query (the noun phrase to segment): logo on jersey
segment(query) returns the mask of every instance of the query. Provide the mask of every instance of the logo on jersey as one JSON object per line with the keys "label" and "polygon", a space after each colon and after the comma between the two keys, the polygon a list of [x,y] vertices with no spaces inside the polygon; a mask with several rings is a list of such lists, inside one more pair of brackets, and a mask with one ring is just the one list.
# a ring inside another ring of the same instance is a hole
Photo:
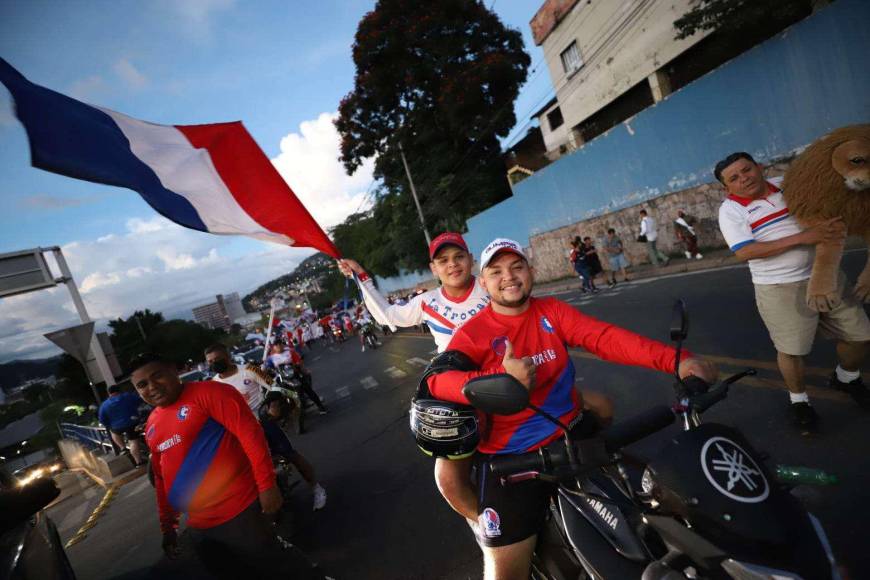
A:
{"label": "logo on jersey", "polygon": [[541,328],[548,333],[554,334],[555,330],[546,316],[541,316]]}
{"label": "logo on jersey", "polygon": [[500,524],[500,517],[494,509],[487,507],[479,517],[479,523],[482,528],[483,533],[485,537],[492,538],[498,537],[501,535]]}
{"label": "logo on jersey", "polygon": [[149,429],[147,430],[146,435],[146,439],[151,439],[153,436],[156,429],[156,425],[151,425]]}
{"label": "logo on jersey", "polygon": [[177,415],[178,420],[183,421],[187,418],[190,412],[190,408],[186,405],[184,405],[179,408]]}
{"label": "logo on jersey", "polygon": [[499,336],[492,340],[491,346],[496,355],[501,356],[505,354],[506,350],[507,336]]}

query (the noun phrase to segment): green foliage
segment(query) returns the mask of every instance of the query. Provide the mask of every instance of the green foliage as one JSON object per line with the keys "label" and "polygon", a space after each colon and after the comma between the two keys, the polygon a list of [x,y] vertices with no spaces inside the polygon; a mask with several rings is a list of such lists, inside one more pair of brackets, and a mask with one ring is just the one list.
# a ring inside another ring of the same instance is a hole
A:
{"label": "green foliage", "polygon": [[695,6],[674,22],[677,32],[676,39],[684,39],[699,31],[716,30],[725,35],[740,35],[773,25],[778,22],[790,23],[810,13],[812,8],[812,0],[699,0]]}
{"label": "green foliage", "polygon": [[512,104],[526,76],[530,60],[523,48],[521,33],[505,27],[483,3],[473,0],[445,0],[438,2],[418,2],[411,0],[378,0],[374,10],[363,17],[358,28],[352,53],[357,70],[354,89],[342,100],[336,125],[342,137],[340,158],[349,174],[355,172],[366,158],[376,157],[374,174],[383,182],[371,211],[351,216],[332,232],[341,251],[360,260],[370,271],[382,275],[395,275],[401,269],[424,269],[428,260],[425,242],[400,155],[399,144],[404,149],[417,189],[428,229],[434,235],[443,231],[464,229],[465,219],[510,196],[497,137],[506,136],[515,122]]}
{"label": "green foliage", "polygon": [[144,311],[136,311],[129,317],[125,319],[119,318],[109,322],[109,326],[112,332],[111,341],[121,367],[125,368],[132,357],[146,350],[147,339],[157,326],[165,322],[162,313],[155,313],[146,308]]}
{"label": "green foliage", "polygon": [[220,331],[208,329],[191,321],[177,319],[164,322],[154,327],[148,337],[146,350],[158,353],[181,365],[190,360],[200,362],[204,360],[203,352],[206,347],[225,338],[226,334]]}

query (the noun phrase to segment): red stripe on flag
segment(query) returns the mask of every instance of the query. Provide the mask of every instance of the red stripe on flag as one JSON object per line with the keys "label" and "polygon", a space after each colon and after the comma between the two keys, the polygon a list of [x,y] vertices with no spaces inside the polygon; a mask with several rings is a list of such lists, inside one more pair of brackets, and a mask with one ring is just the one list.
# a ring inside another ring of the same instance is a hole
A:
{"label": "red stripe on flag", "polygon": [[426,304],[422,304],[422,310],[440,322],[446,325],[448,328],[453,329],[455,328],[455,324],[451,322],[444,317]]}
{"label": "red stripe on flag", "polygon": [[750,224],[750,228],[754,229],[759,226],[772,220],[787,214],[788,212],[788,208],[785,208],[758,220]]}
{"label": "red stripe on flag", "polygon": [[271,232],[282,234],[292,239],[294,246],[312,247],[336,258],[340,258],[340,253],[256,143],[241,122],[201,125],[175,126],[194,147],[207,150],[217,171],[239,205],[258,223]]}

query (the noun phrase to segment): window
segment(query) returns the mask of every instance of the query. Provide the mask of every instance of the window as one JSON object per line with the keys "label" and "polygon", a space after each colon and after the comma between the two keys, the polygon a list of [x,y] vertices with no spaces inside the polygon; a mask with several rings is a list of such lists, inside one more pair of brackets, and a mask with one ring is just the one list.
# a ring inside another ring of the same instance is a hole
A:
{"label": "window", "polygon": [[559,107],[557,107],[548,113],[547,112],[547,117],[551,132],[553,131],[563,124],[564,120],[561,111]]}
{"label": "window", "polygon": [[584,65],[576,41],[572,41],[570,45],[560,55],[564,70],[566,74],[571,74],[578,70]]}

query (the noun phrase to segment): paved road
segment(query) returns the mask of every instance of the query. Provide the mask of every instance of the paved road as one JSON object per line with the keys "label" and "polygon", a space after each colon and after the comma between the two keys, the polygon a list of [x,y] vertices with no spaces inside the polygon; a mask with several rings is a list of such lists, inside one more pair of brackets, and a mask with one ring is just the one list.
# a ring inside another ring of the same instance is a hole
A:
{"label": "paved road", "polygon": [[[429,338],[407,332],[385,339],[383,348],[362,354],[355,340],[336,348],[317,348],[308,355],[317,390],[325,397],[331,414],[311,419],[311,431],[293,442],[313,462],[330,496],[325,510],[311,515],[308,490],[296,489],[294,511],[297,515],[292,538],[336,578],[373,579],[459,579],[480,577],[479,553],[465,524],[441,501],[431,477],[431,461],[414,447],[407,428],[407,405],[419,373],[435,347]],[[824,523],[839,558],[861,578],[870,568],[866,536],[861,525],[870,515],[870,488],[866,485],[870,464],[865,444],[870,434],[870,414],[860,411],[846,396],[824,389],[825,377],[834,362],[832,345],[821,342],[809,360],[813,400],[822,418],[822,433],[810,439],[793,434],[786,412],[787,397],[773,365],[774,353],[755,309],[747,269],[740,267],[635,282],[587,299],[571,291],[558,296],[590,314],[665,341],[674,298],[685,297],[691,315],[690,350],[715,357],[726,374],[750,365],[759,368],[759,376],[734,388],[730,397],[707,414],[707,419],[738,426],[758,448],[772,454],[772,462],[815,466],[840,475],[842,483],[834,488],[796,488],[796,492]],[[70,559],[83,578],[147,577],[147,567],[160,560],[153,496],[144,479],[125,486],[87,537],[69,549]],[[604,391],[616,400],[619,416],[627,417],[655,403],[668,403],[673,397],[668,376],[644,370],[607,365],[575,350],[579,387]],[[71,503],[54,517],[66,520],[64,535],[73,534],[71,508],[84,519],[90,511]],[[639,451],[653,454],[666,432],[638,444]],[[190,568],[190,563],[162,564],[159,569],[165,575]],[[847,271],[854,277],[863,256],[848,254]]]}

